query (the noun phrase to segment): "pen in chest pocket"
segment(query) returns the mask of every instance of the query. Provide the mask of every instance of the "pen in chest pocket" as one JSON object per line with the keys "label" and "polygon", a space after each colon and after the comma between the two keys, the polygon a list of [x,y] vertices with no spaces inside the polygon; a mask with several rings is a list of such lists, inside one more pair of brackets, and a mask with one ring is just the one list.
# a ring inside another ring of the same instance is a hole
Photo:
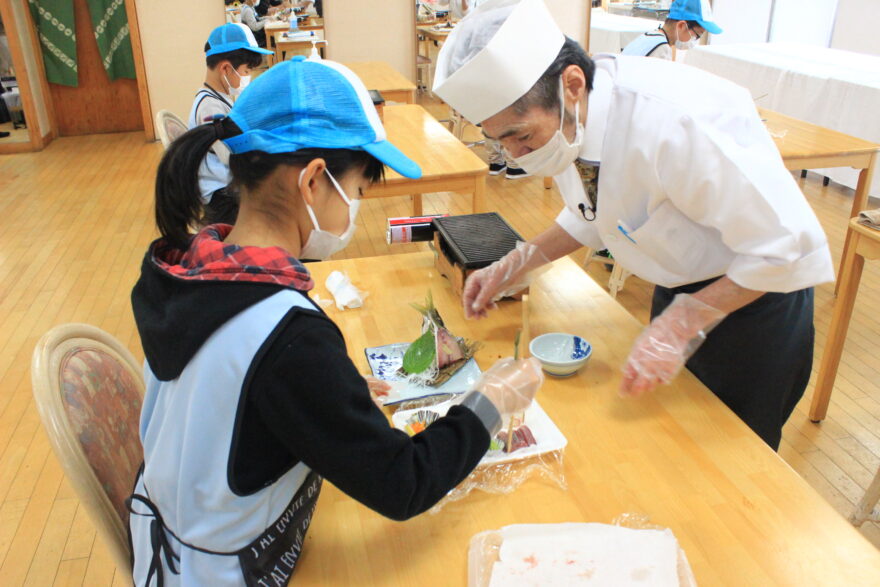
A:
{"label": "pen in chest pocket", "polygon": [[618,231],[626,237],[630,241],[634,244],[637,244],[636,240],[631,236],[632,230],[622,221],[618,219],[617,227]]}

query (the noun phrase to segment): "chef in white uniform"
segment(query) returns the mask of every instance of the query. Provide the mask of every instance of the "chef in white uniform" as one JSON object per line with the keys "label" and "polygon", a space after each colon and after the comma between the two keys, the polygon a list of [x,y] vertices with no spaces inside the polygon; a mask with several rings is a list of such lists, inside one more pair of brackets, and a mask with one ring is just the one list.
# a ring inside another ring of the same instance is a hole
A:
{"label": "chef in white uniform", "polygon": [[671,381],[684,364],[773,448],[778,448],[782,426],[802,395],[810,375],[813,347],[813,286],[835,279],[825,234],[783,162],[746,89],[708,73],[676,63],[631,57],[607,57],[593,62],[575,41],[565,38],[541,0],[491,0],[461,21],[439,54],[434,92],[505,147],[531,175],[553,176],[566,204],[553,225],[496,263],[471,275],[462,294],[466,316],[480,318],[494,307],[494,302],[522,285],[528,271],[583,247],[607,248],[624,268],[655,284],[651,323],[637,340],[623,369],[622,394],[635,396]]}
{"label": "chef in white uniform", "polygon": [[712,11],[708,0],[675,0],[672,4],[667,18],[662,26],[655,30],[647,32],[631,41],[622,51],[622,55],[629,56],[645,56],[668,60],[673,60],[672,44],[678,50],[687,50],[695,46],[706,31],[716,35],[721,33],[722,29],[712,20]]}

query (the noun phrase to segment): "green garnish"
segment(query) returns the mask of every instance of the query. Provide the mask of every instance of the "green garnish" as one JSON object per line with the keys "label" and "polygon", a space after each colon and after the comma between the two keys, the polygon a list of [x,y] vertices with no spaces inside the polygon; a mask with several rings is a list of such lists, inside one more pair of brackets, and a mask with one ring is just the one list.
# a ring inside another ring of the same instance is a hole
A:
{"label": "green garnish", "polygon": [[417,339],[410,345],[404,355],[402,366],[403,370],[408,374],[418,374],[423,372],[430,368],[433,364],[436,356],[436,350],[435,335],[432,329],[428,329]]}

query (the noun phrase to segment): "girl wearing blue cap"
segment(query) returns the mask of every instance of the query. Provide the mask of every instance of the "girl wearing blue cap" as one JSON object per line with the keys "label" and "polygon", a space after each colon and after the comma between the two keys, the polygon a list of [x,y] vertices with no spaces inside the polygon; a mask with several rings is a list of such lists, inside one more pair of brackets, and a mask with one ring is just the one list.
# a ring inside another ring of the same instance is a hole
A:
{"label": "girl wearing blue cap", "polygon": [[[162,236],[150,246],[131,299],[145,355],[146,392],[140,423],[145,460],[129,504],[135,585],[282,585],[290,581],[324,478],[367,506],[398,521],[424,512],[469,474],[483,456],[504,414],[526,408],[543,379],[536,360],[499,360],[459,405],[414,438],[393,429],[371,399],[367,383],[349,359],[341,332],[307,296],[314,283],[301,258],[323,259],[346,246],[354,231],[360,193],[383,176],[383,163],[409,178],[420,175],[419,167],[388,142],[366,89],[354,74],[336,63],[295,60],[277,65],[257,79],[235,104],[229,116],[191,130],[170,146],[159,167],[156,186],[156,218]],[[231,149],[230,170],[242,197],[237,225],[210,225],[193,236],[189,231],[199,211],[198,162],[218,138]]]}

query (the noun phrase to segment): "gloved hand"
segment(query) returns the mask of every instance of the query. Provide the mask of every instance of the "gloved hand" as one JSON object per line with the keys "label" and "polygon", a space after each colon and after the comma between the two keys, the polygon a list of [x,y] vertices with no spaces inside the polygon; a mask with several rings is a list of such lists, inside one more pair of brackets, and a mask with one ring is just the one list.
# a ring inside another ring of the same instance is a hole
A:
{"label": "gloved hand", "polygon": [[657,385],[669,383],[704,341],[708,333],[728,315],[688,294],[678,294],[670,305],[646,327],[633,346],[623,370],[624,376],[621,386],[621,395],[630,396],[637,396],[654,389]]}
{"label": "gloved hand", "polygon": [[462,299],[466,319],[477,319],[485,317],[490,309],[495,309],[497,300],[515,294],[529,285],[531,279],[530,270],[550,262],[537,246],[520,240],[513,250],[496,262],[471,274],[464,285]]}
{"label": "gloved hand", "polygon": [[381,408],[384,404],[380,398],[387,396],[392,386],[388,382],[369,376],[364,376],[374,403]]}
{"label": "gloved hand", "polygon": [[491,401],[502,416],[519,413],[527,409],[544,381],[544,377],[540,362],[534,358],[514,360],[511,356],[499,360],[488,370],[482,375],[475,388]]}

